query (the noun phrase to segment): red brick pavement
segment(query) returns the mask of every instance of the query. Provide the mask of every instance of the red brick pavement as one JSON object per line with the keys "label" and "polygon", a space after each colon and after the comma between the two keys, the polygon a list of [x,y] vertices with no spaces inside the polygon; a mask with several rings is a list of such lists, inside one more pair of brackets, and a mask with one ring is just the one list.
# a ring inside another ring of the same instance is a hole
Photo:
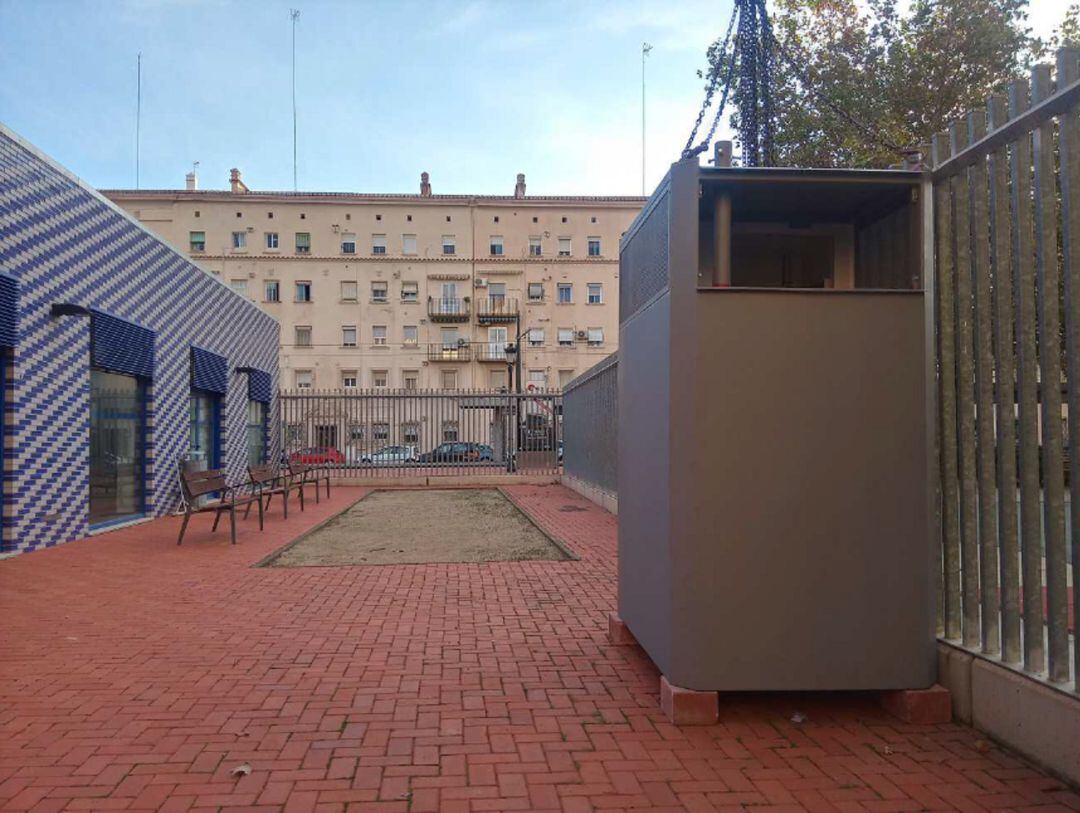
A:
{"label": "red brick pavement", "polygon": [[[958,725],[902,725],[861,696],[724,696],[719,726],[679,729],[667,723],[658,709],[658,674],[640,650],[606,643],[607,614],[615,605],[615,519],[558,485],[510,488],[519,504],[578,551],[582,561],[277,569],[249,567],[271,551],[362,495],[360,489],[336,489],[332,499],[284,522],[274,513],[263,535],[247,522],[235,547],[209,533],[209,517],[196,518],[182,549],[174,545],[178,521],[168,519],[0,562],[0,806],[9,810],[201,809],[306,811],[703,810],[747,807],[795,810],[1080,809],[1078,795]],[[231,774],[243,762],[252,767],[249,776]]]}

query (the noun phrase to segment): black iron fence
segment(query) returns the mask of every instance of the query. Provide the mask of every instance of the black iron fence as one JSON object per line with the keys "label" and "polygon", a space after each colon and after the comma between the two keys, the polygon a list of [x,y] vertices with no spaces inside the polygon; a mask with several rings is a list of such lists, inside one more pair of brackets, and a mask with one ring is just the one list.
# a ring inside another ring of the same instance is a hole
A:
{"label": "black iron fence", "polygon": [[400,390],[382,388],[365,390],[297,390],[280,393],[283,453],[295,461],[325,466],[343,477],[409,478],[439,475],[558,474],[562,463],[562,395],[556,391],[509,392],[494,390]]}

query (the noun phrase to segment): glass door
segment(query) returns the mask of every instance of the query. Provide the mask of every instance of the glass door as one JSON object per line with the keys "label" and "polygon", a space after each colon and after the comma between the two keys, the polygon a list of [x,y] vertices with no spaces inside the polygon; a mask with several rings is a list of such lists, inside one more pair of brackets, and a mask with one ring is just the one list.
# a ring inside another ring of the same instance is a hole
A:
{"label": "glass door", "polygon": [[247,427],[247,453],[248,464],[252,466],[262,465],[267,462],[267,413],[266,404],[260,401],[249,400],[248,404]]}
{"label": "glass door", "polygon": [[218,429],[219,407],[219,398],[215,394],[195,390],[191,392],[189,412],[189,468],[196,471],[217,468],[219,459]]}
{"label": "glass door", "polygon": [[145,485],[143,460],[145,388],[136,377],[91,369],[89,483],[89,519],[92,527],[140,515],[144,512]]}
{"label": "glass door", "polygon": [[503,358],[508,340],[508,332],[506,327],[488,327],[488,357],[494,360]]}
{"label": "glass door", "polygon": [[445,314],[457,314],[459,311],[459,306],[457,298],[457,288],[456,283],[450,282],[444,282],[442,285],[442,297],[440,313]]}

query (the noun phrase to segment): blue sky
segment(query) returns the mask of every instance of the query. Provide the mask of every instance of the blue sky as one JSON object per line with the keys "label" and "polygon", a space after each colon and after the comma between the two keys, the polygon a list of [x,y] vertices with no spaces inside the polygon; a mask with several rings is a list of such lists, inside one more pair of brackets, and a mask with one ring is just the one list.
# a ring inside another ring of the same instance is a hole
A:
{"label": "blue sky", "polygon": [[[422,169],[430,172],[436,193],[512,193],[516,172],[526,172],[529,194],[638,194],[641,190],[641,42],[655,46],[648,60],[647,187],[651,189],[680,151],[701,101],[702,87],[694,71],[703,64],[705,48],[726,24],[731,0],[580,0],[576,2],[501,0],[334,2],[325,0],[107,0],[0,0],[0,120],[89,182],[100,187],[132,187],[135,183],[136,53],[143,52],[141,187],[178,188],[196,160],[203,188],[225,188],[230,167],[239,166],[252,189],[292,189],[292,129],[290,83],[290,6],[302,9],[297,28],[299,188],[324,191],[414,192]],[[1058,19],[1064,0],[1034,0],[1033,24],[1047,32]]]}

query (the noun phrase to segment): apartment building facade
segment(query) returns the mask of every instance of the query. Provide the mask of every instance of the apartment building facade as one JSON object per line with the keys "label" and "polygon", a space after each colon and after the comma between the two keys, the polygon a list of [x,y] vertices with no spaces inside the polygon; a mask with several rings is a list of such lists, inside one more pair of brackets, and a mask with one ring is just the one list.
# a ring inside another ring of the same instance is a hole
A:
{"label": "apartment building facade", "polygon": [[278,319],[281,325],[280,381],[285,389],[483,389],[515,386],[503,348],[518,340],[522,388],[558,388],[616,349],[618,333],[618,241],[645,201],[636,197],[527,197],[524,176],[519,174],[513,196],[434,195],[426,172],[418,194],[287,193],[251,191],[233,169],[228,190],[200,190],[192,174],[183,190],[106,190],[105,195],[232,288]]}

